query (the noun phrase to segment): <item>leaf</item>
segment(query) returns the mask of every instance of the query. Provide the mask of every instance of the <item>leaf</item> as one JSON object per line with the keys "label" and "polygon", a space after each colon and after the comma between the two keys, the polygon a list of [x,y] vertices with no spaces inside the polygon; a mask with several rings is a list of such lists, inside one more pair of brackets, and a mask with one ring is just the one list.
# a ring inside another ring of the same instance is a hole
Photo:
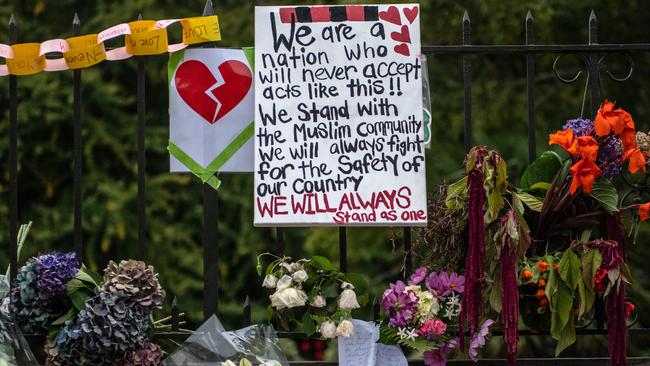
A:
{"label": "leaf", "polygon": [[497,164],[496,171],[496,188],[502,193],[506,192],[505,191],[505,184],[507,180],[508,176],[507,175],[507,166],[506,161],[502,158],[500,158]]}
{"label": "leaf", "polygon": [[524,192],[519,192],[515,194],[517,195],[517,197],[529,208],[533,211],[537,212],[541,212],[541,211],[543,207],[543,201],[540,199],[528,193]]}
{"label": "leaf", "polygon": [[467,176],[466,176],[454,183],[449,185],[447,189],[447,195],[445,199],[445,204],[447,208],[451,210],[459,208],[459,201],[465,201],[464,197],[468,194],[467,181]]}
{"label": "leaf", "polygon": [[539,182],[530,186],[529,189],[532,190],[538,189],[548,191],[548,190],[551,186],[552,185],[548,182]]}
{"label": "leaf", "polygon": [[85,303],[88,298],[94,295],[93,293],[85,289],[80,290],[76,291],[68,295],[74,307],[79,311],[84,309],[85,307]]}
{"label": "leaf", "polygon": [[497,219],[500,211],[505,205],[503,197],[495,188],[491,189],[487,198],[487,203],[488,207],[485,213],[485,224],[490,223]]}
{"label": "leaf", "polygon": [[559,263],[559,272],[560,276],[564,282],[570,290],[574,291],[578,285],[578,281],[581,280],[581,261],[577,256],[571,249],[567,249],[561,259]]}
{"label": "leaf", "polygon": [[620,265],[620,267],[623,278],[624,281],[629,284],[633,284],[633,278],[628,265],[624,262]]}
{"label": "leaf", "polygon": [[399,342],[399,337],[396,332],[394,328],[390,327],[385,323],[382,322],[380,329],[380,336],[377,342],[378,343],[389,345],[397,345]]}
{"label": "leaf", "polygon": [[84,282],[90,283],[96,286],[99,286],[103,281],[103,277],[97,273],[94,272],[89,270],[85,267],[82,267],[77,273],[75,277],[76,278]]}
{"label": "leaf", "polygon": [[313,256],[311,259],[317,266],[326,271],[332,271],[337,269],[332,265],[332,264],[329,259],[326,258],[321,256]]}
{"label": "leaf", "polygon": [[612,182],[606,179],[601,179],[593,183],[592,190],[590,196],[596,200],[606,211],[610,213],[614,213],[618,212],[618,201],[619,197],[615,187]]}
{"label": "leaf", "polygon": [[[549,301],[549,307],[553,313],[555,312],[556,302],[557,297],[558,277],[555,270],[551,269],[546,283],[545,292],[546,296]],[[552,269],[552,263],[548,262],[551,267]]]}
{"label": "leaf", "polygon": [[57,325],[62,325],[68,320],[70,320],[74,318],[77,313],[75,307],[71,307],[66,314],[54,320],[51,324],[56,326]]}
{"label": "leaf", "polygon": [[561,352],[571,345],[576,342],[576,336],[574,316],[571,316],[569,321],[564,327],[558,335],[557,342],[555,350],[555,357],[558,357]]}
{"label": "leaf", "polygon": [[580,317],[590,310],[592,306],[595,299],[595,296],[593,292],[587,289],[586,289],[584,281],[580,280],[578,284],[578,291],[580,299],[579,310],[578,316]]}
{"label": "leaf", "polygon": [[562,166],[562,160],[557,153],[550,151],[545,151],[542,155],[529,165],[523,174],[520,183],[520,187],[523,189],[530,189],[534,184],[542,182],[543,183],[550,183]]}
{"label": "leaf", "polygon": [[551,335],[558,341],[563,329],[572,317],[573,315],[573,293],[562,280],[557,281],[557,290],[554,295],[555,308],[552,312],[551,329]]}
{"label": "leaf", "polygon": [[339,292],[339,288],[340,286],[337,281],[331,280],[330,280],[326,282],[326,283],[321,289],[321,295],[326,298],[333,298],[338,297]]}
{"label": "leaf", "polygon": [[595,273],[600,266],[602,262],[602,256],[600,252],[596,249],[592,249],[584,253],[582,257],[582,264],[581,269],[583,281],[585,285],[588,290],[593,291]]}
{"label": "leaf", "polygon": [[489,302],[492,309],[498,313],[501,313],[502,309],[502,302],[501,289],[500,285],[498,281],[494,281],[492,286],[490,292]]}
{"label": "leaf", "polygon": [[311,316],[311,314],[309,311],[305,311],[302,321],[302,331],[308,336],[312,335],[312,334],[316,333],[316,325]]}

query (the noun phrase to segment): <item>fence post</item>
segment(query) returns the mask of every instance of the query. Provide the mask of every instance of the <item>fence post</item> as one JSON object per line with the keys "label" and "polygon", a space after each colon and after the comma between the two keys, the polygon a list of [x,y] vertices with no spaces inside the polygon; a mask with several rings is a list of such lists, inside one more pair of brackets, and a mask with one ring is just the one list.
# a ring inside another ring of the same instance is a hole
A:
{"label": "fence post", "polygon": [[[145,105],[146,99],[146,78],[145,61],[144,56],[136,56],[137,62],[137,103],[138,125],[137,132],[138,176],[137,185],[138,183],[137,204],[138,230],[138,259],[145,260],[147,256],[146,241],[146,156],[145,133],[145,123],[146,109]],[[137,20],[142,20],[142,16],[140,13]]]}
{"label": "fence post", "polygon": [[[601,102],[599,67],[599,54],[596,52],[589,52],[589,82],[591,101],[591,116],[594,118],[600,106]],[[594,45],[598,44],[597,31],[597,18],[595,12],[592,10],[589,17],[588,27],[589,41],[589,45]]]}
{"label": "fence post", "polygon": [[[471,58],[470,54],[463,54],[462,59],[463,74],[464,94],[464,115],[465,119],[464,130],[464,137],[465,151],[468,153],[472,146],[472,90],[471,83],[472,79]],[[465,11],[462,20],[462,45],[467,46],[471,44],[471,23],[467,11]]]}
{"label": "fence post", "polygon": [[[217,313],[219,296],[218,291],[218,262],[219,258],[218,247],[218,197],[217,190],[213,189],[209,184],[203,183],[203,238],[202,238],[204,250],[204,283],[203,306],[204,320]],[[213,15],[213,9],[211,0],[207,0],[203,12],[203,16]]]}
{"label": "fence post", "polygon": [[[17,76],[13,75],[9,75],[10,118],[9,123],[9,172],[10,176],[9,183],[9,212],[10,228],[9,232],[10,254],[10,283],[13,284],[17,271],[17,245],[18,223],[18,195],[17,142]],[[9,21],[8,28],[9,44],[15,44],[17,39],[17,28],[14,14],[12,13]]]}
{"label": "fence post", "polygon": [[340,272],[347,273],[348,269],[347,268],[347,231],[346,227],[339,227],[339,267]]}
{"label": "fence post", "polygon": [[[535,118],[534,88],[535,68],[535,56],[531,53],[527,53],[526,56],[527,101],[528,121],[528,145],[529,163],[532,163],[536,157],[536,141]],[[526,45],[532,45],[534,42],[534,19],[531,11],[529,10],[525,19]]]}
{"label": "fence post", "polygon": [[[73,72],[73,172],[73,191],[74,223],[73,227],[74,235],[74,249],[80,262],[84,262],[83,232],[82,219],[82,156],[81,115],[82,96],[81,93],[81,70],[76,68]],[[73,35],[77,37],[80,33],[80,20],[76,12],[73,19]]]}

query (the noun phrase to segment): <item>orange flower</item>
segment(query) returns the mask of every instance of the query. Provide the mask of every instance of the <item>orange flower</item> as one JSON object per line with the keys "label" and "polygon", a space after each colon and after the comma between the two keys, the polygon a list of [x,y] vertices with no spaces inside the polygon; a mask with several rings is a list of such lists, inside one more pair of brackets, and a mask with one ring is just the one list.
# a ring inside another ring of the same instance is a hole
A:
{"label": "orange flower", "polygon": [[623,117],[627,112],[619,108],[614,110],[614,103],[607,100],[605,101],[599,110],[595,119],[594,124],[596,134],[600,137],[609,135],[612,131],[619,136],[624,130],[626,122]]}
{"label": "orange flower", "polygon": [[540,279],[538,283],[538,286],[541,287],[545,287],[546,283],[544,279]]}
{"label": "orange flower", "polygon": [[544,272],[548,271],[549,267],[549,264],[545,261],[542,260],[538,261],[538,267],[540,270],[540,271]]}
{"label": "orange flower", "polygon": [[631,116],[628,112],[624,112],[621,118],[624,122],[624,128],[620,135],[621,140],[623,145],[623,150],[626,151],[630,149],[637,148],[636,139],[636,132],[634,123]]}
{"label": "orange flower", "polygon": [[535,296],[537,299],[541,299],[546,297],[545,290],[543,289],[538,289],[536,293],[535,292]]}
{"label": "orange flower", "polygon": [[591,160],[592,161],[596,161],[597,157],[598,149],[598,143],[593,137],[589,136],[582,136],[577,138],[574,146],[577,154],[583,159]]}
{"label": "orange flower", "polygon": [[645,174],[646,170],[646,160],[644,155],[638,147],[636,148],[630,149],[625,152],[622,157],[622,162],[629,159],[628,166],[630,173],[635,174],[641,169]]}
{"label": "orange flower", "polygon": [[641,221],[645,221],[649,218],[650,206],[650,202],[646,202],[648,203],[641,204],[638,208],[638,214]]}
{"label": "orange flower", "polygon": [[533,275],[531,271],[527,269],[523,270],[521,275],[522,279],[527,280],[531,278],[532,278]]}
{"label": "orange flower", "polygon": [[598,177],[602,174],[602,170],[592,161],[587,159],[582,159],[571,167],[570,171],[573,176],[573,180],[570,187],[570,193],[574,195],[578,188],[581,187],[585,193],[590,193],[592,188],[593,183],[597,177]]}
{"label": "orange flower", "polygon": [[553,270],[557,271],[559,269],[559,265],[557,263],[553,263]]}
{"label": "orange flower", "polygon": [[553,134],[549,134],[549,145],[555,144],[560,146],[573,155],[577,154],[576,153],[576,140],[573,132],[569,127],[565,130],[560,130]]}
{"label": "orange flower", "polygon": [[549,305],[549,302],[547,298],[545,297],[540,300],[540,305],[543,307],[545,307]]}

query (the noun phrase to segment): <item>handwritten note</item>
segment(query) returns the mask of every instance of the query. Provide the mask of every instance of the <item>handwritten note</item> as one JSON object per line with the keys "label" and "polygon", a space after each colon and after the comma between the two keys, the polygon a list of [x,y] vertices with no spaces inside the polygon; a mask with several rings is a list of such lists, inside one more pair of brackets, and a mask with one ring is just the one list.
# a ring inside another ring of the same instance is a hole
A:
{"label": "handwritten note", "polygon": [[368,322],[354,319],[352,321],[354,325],[354,334],[350,337],[339,337],[338,341],[339,355],[339,366],[407,366],[407,361],[400,348],[396,346],[386,345],[377,343],[379,336],[379,326],[373,322]]}

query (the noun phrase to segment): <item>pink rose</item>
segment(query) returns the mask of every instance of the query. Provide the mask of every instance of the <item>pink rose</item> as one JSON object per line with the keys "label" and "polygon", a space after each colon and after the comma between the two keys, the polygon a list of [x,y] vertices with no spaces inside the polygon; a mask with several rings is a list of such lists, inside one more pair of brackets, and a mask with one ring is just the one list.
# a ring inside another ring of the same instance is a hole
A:
{"label": "pink rose", "polygon": [[445,332],[447,327],[447,326],[443,321],[439,320],[435,320],[433,324],[433,330],[436,335],[439,335]]}

